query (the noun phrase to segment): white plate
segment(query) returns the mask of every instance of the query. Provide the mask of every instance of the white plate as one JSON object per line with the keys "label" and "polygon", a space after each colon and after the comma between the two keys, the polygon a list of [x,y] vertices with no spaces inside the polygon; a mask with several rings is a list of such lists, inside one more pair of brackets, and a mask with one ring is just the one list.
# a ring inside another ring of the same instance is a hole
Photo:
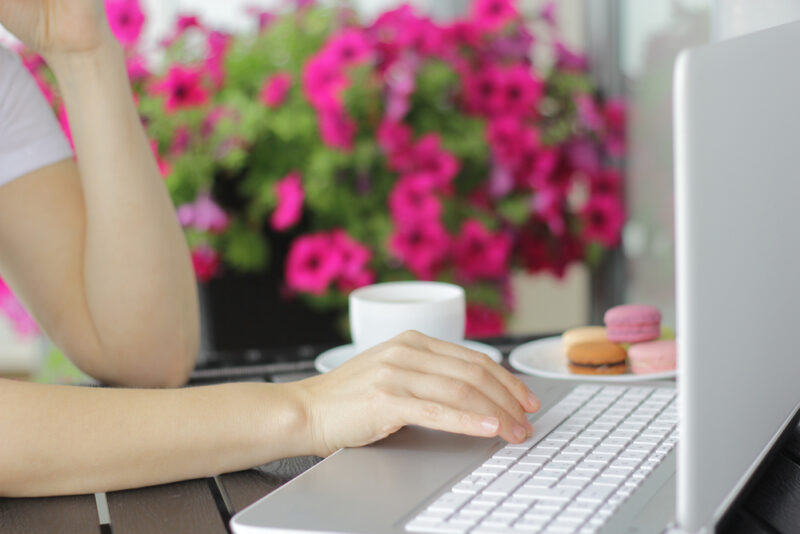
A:
{"label": "white plate", "polygon": [[[315,367],[320,373],[324,373],[334,369],[357,354],[354,345],[349,344],[337,347],[326,351],[320,354],[315,360]],[[487,354],[493,360],[498,363],[502,363],[502,353],[495,347],[485,344],[473,341],[465,340],[462,345],[473,350]]]}
{"label": "white plate", "polygon": [[592,381],[619,382],[633,382],[659,380],[675,378],[676,374],[675,370],[664,372],[645,374],[635,374],[628,372],[617,375],[586,375],[571,373],[568,368],[566,358],[560,336],[555,336],[529,342],[519,346],[512,350],[509,357],[509,364],[516,370],[520,372],[547,378]]}

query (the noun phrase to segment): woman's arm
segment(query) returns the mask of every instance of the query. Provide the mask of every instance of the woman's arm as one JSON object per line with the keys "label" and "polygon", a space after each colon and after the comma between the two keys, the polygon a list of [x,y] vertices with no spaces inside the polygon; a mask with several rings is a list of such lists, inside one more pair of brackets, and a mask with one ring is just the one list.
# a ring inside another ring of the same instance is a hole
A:
{"label": "woman's arm", "polygon": [[364,445],[380,439],[409,424],[477,436],[498,436],[519,444],[533,430],[524,413],[536,411],[540,404],[521,381],[482,354],[409,331],[352,359],[330,373],[287,384],[247,383],[177,389],[149,390],[55,386],[0,380],[0,406],[8,406],[0,420],[0,496],[36,496],[86,493],[122,489],[218,474],[262,464],[280,458],[311,454],[326,456],[340,448]]}
{"label": "woman's arm", "polygon": [[78,164],[67,161],[36,172],[0,189],[0,269],[56,343],[86,372],[109,383],[140,386],[169,386],[184,383],[195,362],[199,333],[196,287],[187,247],[134,105],[120,47],[111,34],[104,17],[101,2],[35,2],[11,0],[0,5],[0,20],[43,53],[57,77],[69,115]]}

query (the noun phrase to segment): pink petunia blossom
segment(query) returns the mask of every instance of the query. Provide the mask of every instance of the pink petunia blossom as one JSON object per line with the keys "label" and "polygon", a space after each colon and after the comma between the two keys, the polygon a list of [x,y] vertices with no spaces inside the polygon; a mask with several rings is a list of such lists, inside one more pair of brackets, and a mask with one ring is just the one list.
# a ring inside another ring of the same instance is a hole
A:
{"label": "pink petunia blossom", "polygon": [[0,276],[0,315],[4,315],[10,322],[16,333],[23,339],[31,338],[39,333],[39,328],[36,322],[17,298],[4,280]]}
{"label": "pink petunia blossom", "polygon": [[336,282],[338,289],[345,293],[374,282],[376,274],[367,268],[373,254],[368,247],[353,239],[343,229],[336,229],[331,234],[333,246],[338,249],[342,259],[340,272]]}
{"label": "pink petunia blossom", "polygon": [[179,110],[200,107],[206,104],[209,99],[209,94],[204,85],[204,72],[196,68],[179,65],[173,65],[163,80],[152,87],[153,93],[166,95],[165,110],[169,113]]}
{"label": "pink petunia blossom", "polygon": [[592,196],[607,195],[620,197],[622,193],[622,187],[623,181],[621,173],[615,169],[608,168],[589,176],[589,181],[590,193]]}
{"label": "pink petunia blossom", "polygon": [[398,122],[402,120],[410,110],[411,106],[410,98],[416,87],[415,72],[417,67],[416,62],[408,60],[399,60],[392,65],[386,73],[385,78],[387,89],[385,119],[394,122]]}
{"label": "pink petunia blossom", "polygon": [[544,92],[544,84],[529,66],[519,64],[502,70],[500,75],[501,81],[500,88],[493,95],[494,102],[490,105],[490,109],[497,113],[505,113],[525,117],[536,116],[538,104]]}
{"label": "pink petunia blossom", "polygon": [[105,5],[107,17],[113,34],[124,47],[129,48],[138,42],[145,21],[145,17],[138,0],[105,0]]}
{"label": "pink petunia blossom", "polygon": [[540,217],[546,224],[551,233],[556,236],[562,236],[566,231],[566,222],[564,217],[565,203],[565,198],[563,192],[553,188],[548,188],[536,192],[532,201],[532,211]]}
{"label": "pink petunia blossom", "polygon": [[530,160],[526,164],[525,168],[527,184],[536,191],[541,191],[549,189],[555,189],[566,195],[572,188],[575,169],[569,165],[562,153],[555,147],[544,147]]}
{"label": "pink petunia blossom", "polygon": [[134,83],[145,80],[151,75],[147,65],[146,59],[141,55],[135,55],[126,59],[126,67],[129,79]]}
{"label": "pink petunia blossom", "polygon": [[497,103],[502,101],[498,94],[502,92],[503,77],[500,69],[492,65],[489,65],[475,72],[469,72],[465,74],[464,87],[465,94],[464,95],[466,105],[470,112],[477,113],[492,114],[498,111],[495,107]]}
{"label": "pink petunia blossom", "polygon": [[429,174],[419,173],[404,176],[397,181],[388,198],[389,210],[394,221],[401,224],[424,220],[438,220],[442,210],[440,201],[434,194],[437,183],[436,177]]}
{"label": "pink petunia blossom", "polygon": [[555,27],[557,23],[557,8],[555,0],[547,0],[540,10],[540,15],[545,22],[551,27]]}
{"label": "pink petunia blossom", "polygon": [[330,109],[319,112],[318,117],[321,139],[327,146],[345,151],[350,151],[353,147],[353,142],[357,129],[357,124],[347,115],[343,109]]}
{"label": "pink petunia blossom", "polygon": [[576,169],[590,174],[598,172],[601,166],[601,159],[600,148],[597,143],[588,138],[577,138],[565,144],[565,153],[571,165]]}
{"label": "pink petunia blossom", "polygon": [[340,66],[331,55],[318,53],[305,64],[303,71],[303,90],[306,97],[313,106],[318,110],[338,109],[342,107],[341,100],[341,94],[349,83]]}
{"label": "pink petunia blossom", "polygon": [[207,76],[211,81],[215,87],[219,88],[223,86],[226,77],[224,63],[227,50],[232,40],[231,36],[222,32],[216,31],[212,31],[208,33],[207,42],[207,56],[204,64]]}
{"label": "pink petunia blossom", "polygon": [[74,151],[74,141],[72,136],[71,129],[69,122],[66,106],[62,103],[59,107],[57,115],[58,120],[61,127],[62,131],[70,145],[70,146]]}
{"label": "pink petunia blossom", "polygon": [[503,197],[512,191],[515,185],[513,173],[509,169],[502,165],[495,165],[492,169],[489,177],[488,192],[495,199]]}
{"label": "pink petunia blossom", "polygon": [[527,126],[521,121],[519,116],[511,115],[506,115],[490,120],[487,132],[487,137],[494,156],[500,163],[510,169],[518,168],[521,164],[526,155],[536,152],[540,144],[538,132]]}
{"label": "pink petunia blossom", "polygon": [[342,256],[339,250],[334,244],[332,237],[327,233],[302,235],[291,244],[286,263],[286,279],[287,285],[291,290],[310,293],[316,295],[322,295],[327,291],[330,285],[340,275],[342,264]]}
{"label": "pink petunia blossom", "polygon": [[554,46],[556,55],[556,63],[557,67],[565,70],[580,71],[585,71],[588,67],[588,62],[585,55],[574,52],[561,41],[556,41]]}
{"label": "pink petunia blossom", "polygon": [[197,197],[193,203],[181,205],[177,210],[178,219],[182,226],[189,227],[202,232],[221,233],[228,227],[229,219],[227,215],[214,201],[208,193],[202,193]]}
{"label": "pink petunia blossom", "polygon": [[468,338],[477,338],[497,336],[503,335],[505,331],[505,322],[502,314],[498,311],[487,306],[473,303],[468,303],[466,309],[466,318],[465,333]]}
{"label": "pink petunia blossom", "polygon": [[525,27],[521,25],[515,28],[513,32],[506,32],[493,38],[490,42],[487,54],[494,61],[508,63],[527,63],[535,40],[533,34]]}
{"label": "pink petunia blossom", "polygon": [[621,201],[616,197],[607,195],[591,196],[580,212],[583,227],[582,236],[587,241],[595,241],[610,247],[619,244],[621,232],[626,216]]}
{"label": "pink petunia blossom", "polygon": [[581,124],[588,129],[595,132],[600,132],[604,126],[604,119],[601,115],[600,111],[595,100],[591,95],[585,94],[581,94],[575,98],[575,104],[578,118]]}
{"label": "pink petunia blossom", "polygon": [[458,20],[443,29],[445,38],[449,41],[451,46],[455,48],[462,47],[468,49],[473,49],[479,46],[481,39],[480,31],[473,21],[466,20]]}
{"label": "pink petunia blossom", "polygon": [[220,271],[221,261],[219,255],[213,248],[207,245],[200,245],[192,250],[190,256],[193,268],[198,281],[204,283],[213,278]]}
{"label": "pink petunia blossom", "polygon": [[364,32],[358,29],[352,28],[346,28],[333,36],[327,41],[321,53],[325,55],[329,55],[332,61],[341,66],[347,66],[367,60],[372,53],[371,45]]}
{"label": "pink petunia blossom", "polygon": [[190,145],[192,136],[188,127],[184,126],[180,126],[175,131],[169,151],[170,157],[176,158],[185,153]]}
{"label": "pink petunia blossom", "polygon": [[164,179],[168,178],[172,170],[170,164],[165,160],[160,155],[158,147],[158,143],[154,140],[150,140],[150,146],[158,167],[160,173]]}
{"label": "pink petunia blossom", "polygon": [[624,153],[626,146],[626,125],[627,111],[625,102],[622,99],[614,98],[607,101],[603,109],[603,114],[606,126],[605,139],[605,146],[610,155],[616,157],[621,157]]}
{"label": "pink petunia blossom", "polygon": [[421,137],[413,146],[408,154],[400,153],[391,154],[389,160],[390,168],[402,172],[410,172],[427,173],[434,177],[438,188],[445,191],[449,189],[452,181],[460,169],[460,164],[457,158],[441,146],[441,139],[438,133],[432,132]]}
{"label": "pink petunia blossom", "polygon": [[260,100],[266,106],[273,109],[281,106],[285,100],[292,85],[292,78],[290,73],[282,72],[272,76],[265,81],[260,92]]}
{"label": "pink petunia blossom", "polygon": [[454,253],[457,271],[462,279],[469,281],[480,279],[495,279],[503,277],[507,272],[512,243],[510,235],[504,232],[493,233],[486,229],[483,224],[476,220],[471,219],[464,222],[454,245]]}
{"label": "pink petunia blossom", "polygon": [[472,5],[471,19],[480,27],[485,30],[493,31],[501,28],[510,22],[518,18],[519,16],[514,4],[514,0],[476,0]]}
{"label": "pink petunia blossom", "polygon": [[395,256],[418,278],[422,280],[433,280],[442,267],[448,255],[451,244],[451,239],[447,232],[439,221],[431,220],[425,220],[397,226],[389,241],[389,250]]}
{"label": "pink petunia blossom", "polygon": [[275,192],[277,200],[277,206],[271,217],[270,221],[271,227],[277,231],[283,231],[293,226],[300,220],[305,196],[300,173],[295,171],[290,173],[280,180],[275,185]]}
{"label": "pink petunia blossom", "polygon": [[377,134],[377,141],[381,148],[389,155],[401,153],[403,158],[411,151],[413,145],[411,128],[407,125],[399,122],[384,119],[379,126]]}
{"label": "pink petunia blossom", "polygon": [[524,267],[529,273],[550,272],[560,279],[564,277],[568,268],[572,263],[582,260],[584,256],[584,246],[582,242],[570,233],[566,233],[558,239],[553,239],[543,222],[539,221],[523,229],[519,236],[518,245],[520,258]]}

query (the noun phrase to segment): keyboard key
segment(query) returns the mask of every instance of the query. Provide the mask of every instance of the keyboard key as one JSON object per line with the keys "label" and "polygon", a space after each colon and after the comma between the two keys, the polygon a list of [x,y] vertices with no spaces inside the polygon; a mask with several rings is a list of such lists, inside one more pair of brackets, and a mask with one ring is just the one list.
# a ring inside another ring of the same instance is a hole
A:
{"label": "keyboard key", "polygon": [[584,490],[575,498],[579,501],[584,501],[601,503],[614,491],[614,487],[610,486],[591,485]]}
{"label": "keyboard key", "polygon": [[509,447],[505,447],[498,451],[493,454],[493,458],[498,459],[510,459],[515,460],[526,454],[527,449],[522,449]]}
{"label": "keyboard key", "polygon": [[451,492],[445,494],[440,497],[428,507],[428,510],[433,511],[443,511],[452,512],[456,510],[472,498],[471,494]]}
{"label": "keyboard key", "polygon": [[483,493],[489,495],[502,495],[504,496],[509,494],[529,478],[526,473],[507,472],[500,476],[485,489]]}
{"label": "keyboard key", "polygon": [[555,488],[547,488],[539,487],[523,486],[517,493],[522,496],[526,496],[533,497],[538,500],[561,501],[567,502],[579,492],[578,488],[563,487]]}

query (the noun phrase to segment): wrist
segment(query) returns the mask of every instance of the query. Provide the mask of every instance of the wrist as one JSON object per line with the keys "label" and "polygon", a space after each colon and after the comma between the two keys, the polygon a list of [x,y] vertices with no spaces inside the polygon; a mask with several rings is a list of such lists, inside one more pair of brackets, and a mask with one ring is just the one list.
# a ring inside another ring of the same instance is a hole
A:
{"label": "wrist", "polygon": [[122,67],[124,71],[124,53],[118,42],[109,32],[108,36],[102,40],[97,46],[88,50],[73,52],[50,52],[44,55],[44,58],[53,71],[60,84],[70,83],[74,80],[88,80],[100,76],[108,75],[110,69]]}

